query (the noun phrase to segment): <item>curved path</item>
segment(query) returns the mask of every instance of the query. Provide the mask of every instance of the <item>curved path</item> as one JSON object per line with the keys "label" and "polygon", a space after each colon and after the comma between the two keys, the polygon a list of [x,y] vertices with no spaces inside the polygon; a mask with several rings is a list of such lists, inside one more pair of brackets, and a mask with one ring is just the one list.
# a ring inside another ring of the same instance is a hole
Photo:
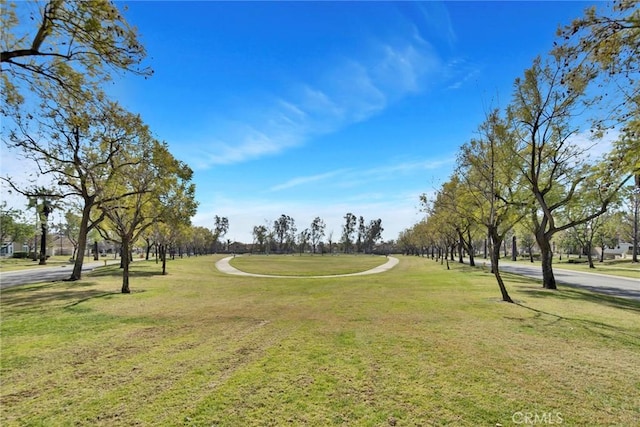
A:
{"label": "curved path", "polygon": [[369,270],[355,273],[331,275],[313,276],[294,276],[272,275],[248,273],[237,269],[231,266],[229,262],[234,256],[230,256],[217,261],[215,265],[217,269],[221,272],[228,274],[242,276],[276,278],[294,278],[298,279],[317,278],[327,278],[346,277],[368,275],[381,273],[389,270],[398,264],[399,259],[392,257],[388,257],[388,261],[386,263]]}

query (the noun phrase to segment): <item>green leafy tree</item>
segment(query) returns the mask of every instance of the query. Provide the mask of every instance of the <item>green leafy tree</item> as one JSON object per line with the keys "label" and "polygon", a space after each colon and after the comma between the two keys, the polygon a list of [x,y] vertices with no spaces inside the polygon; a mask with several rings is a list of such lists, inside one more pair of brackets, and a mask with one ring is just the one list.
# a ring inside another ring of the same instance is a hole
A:
{"label": "green leafy tree", "polygon": [[382,239],[382,232],[385,230],[382,226],[382,219],[379,218],[375,220],[371,220],[365,229],[364,237],[364,243],[365,251],[372,253],[375,245]]}
{"label": "green leafy tree", "polygon": [[363,247],[366,239],[366,224],[365,220],[363,216],[359,216],[358,221],[356,239],[355,245],[356,247],[356,252],[359,253],[363,251]]}
{"label": "green leafy tree", "polygon": [[347,213],[344,217],[345,223],[342,228],[342,235],[341,242],[343,245],[343,249],[346,254],[352,250],[353,242],[353,235],[356,229],[357,221],[357,217],[351,213]]}
{"label": "green leafy tree", "polygon": [[0,42],[0,55],[3,98],[7,101],[6,106],[17,106],[23,102],[25,91],[38,95],[41,88],[53,85],[63,89],[73,96],[89,86],[94,87],[111,78],[113,72],[129,72],[142,75],[151,75],[151,70],[141,65],[146,53],[134,28],[129,25],[113,2],[106,0],[78,1],[68,0],[54,0],[35,2],[8,2],[3,0],[0,6],[0,24],[2,31]]}
{"label": "green leafy tree", "polygon": [[311,224],[310,231],[310,238],[312,246],[312,253],[316,253],[317,246],[323,238],[325,234],[325,230],[326,226],[325,222],[319,217],[315,217]]}
{"label": "green leafy tree", "polygon": [[300,232],[297,236],[298,249],[299,251],[300,256],[301,256],[309,242],[311,237],[311,231],[307,228],[306,228]]}
{"label": "green leafy tree", "polygon": [[265,245],[267,238],[268,231],[266,225],[257,225],[259,226],[254,226],[252,232],[254,244],[258,244],[259,250],[261,252],[265,252]]}
{"label": "green leafy tree", "polygon": [[[574,69],[571,79],[565,79],[561,64],[555,59],[545,63],[538,58],[525,73],[524,78],[516,80],[513,100],[509,110],[514,120],[518,125],[519,144],[514,151],[514,155],[519,157],[520,168],[529,189],[537,204],[536,214],[533,218],[536,240],[541,252],[543,286],[548,289],[557,289],[552,267],[553,255],[551,241],[555,234],[586,222],[604,213],[619,189],[629,178],[624,169],[610,161],[606,165],[609,169],[607,182],[594,189],[588,185],[594,181],[588,178],[605,166],[601,164],[595,167],[585,154],[589,150],[571,143],[571,138],[579,129],[571,122],[584,106],[584,92],[593,76],[590,67]],[[600,200],[600,206],[586,217],[567,220],[564,214],[568,206],[579,204],[584,197],[595,190],[599,194],[587,197]]]}
{"label": "green leafy tree", "polygon": [[530,201],[523,189],[521,177],[518,172],[517,157],[512,156],[516,142],[514,131],[509,121],[500,115],[497,109],[488,114],[484,123],[480,125],[478,136],[462,147],[458,160],[457,174],[461,183],[459,187],[459,197],[465,207],[465,215],[476,223],[483,225],[489,238],[492,270],[502,295],[503,301],[512,302],[500,273],[499,264],[500,248],[507,236],[526,214]]}
{"label": "green leafy tree", "polygon": [[[120,153],[116,161],[126,165],[124,172],[116,177],[105,191],[112,201],[101,203],[100,208],[108,219],[108,223],[100,227],[104,237],[121,245],[123,255],[121,259],[123,271],[122,293],[130,293],[129,276],[130,251],[134,243],[147,228],[158,222],[172,224],[174,218],[190,218],[195,212],[197,205],[195,201],[195,186],[189,182],[193,173],[188,166],[173,157],[165,144],[155,140],[146,131],[139,135],[139,143],[126,152]],[[115,197],[125,193],[126,197]]]}
{"label": "green leafy tree", "polygon": [[78,239],[80,232],[81,220],[81,216],[72,210],[68,209],[64,214],[64,222],[59,223],[57,228],[60,235],[66,237],[68,241],[72,244],[73,248],[72,259],[75,260],[78,250],[79,243]]}
{"label": "green leafy tree", "polygon": [[229,227],[229,221],[227,217],[221,217],[215,214],[214,221],[214,226],[213,235],[215,240],[215,244],[218,245],[218,242],[227,234]]}
{"label": "green leafy tree", "polygon": [[[81,201],[81,219],[78,237],[78,250],[70,280],[80,280],[88,235],[105,218],[104,211],[98,210],[101,203],[114,203],[119,197],[126,197],[128,193],[105,193],[104,189],[109,187],[111,182],[120,179],[117,175],[127,173],[128,161],[120,161],[126,151],[135,152],[140,141],[139,135],[150,132],[138,115],[130,113],[114,102],[107,101],[101,92],[84,91],[82,96],[70,96],[68,92],[51,86],[46,92],[50,95],[41,103],[41,114],[23,114],[17,111],[15,117],[16,128],[10,132],[11,146],[36,165],[39,176],[47,177],[58,186],[60,197]],[[31,190],[23,188],[15,181],[17,177],[8,176],[2,178],[15,190],[29,197],[34,196]]]}
{"label": "green leafy tree", "polygon": [[26,222],[22,219],[23,214],[20,210],[8,207],[6,202],[2,201],[0,204],[0,244],[4,245],[5,244],[16,243],[20,244],[20,252],[22,249],[22,245],[34,237],[35,233],[35,229],[33,225]]}
{"label": "green leafy tree", "polygon": [[295,241],[296,233],[297,230],[295,224],[295,220],[291,217],[287,215],[282,214],[278,219],[274,221],[273,228],[274,234],[277,239],[278,246],[278,250],[282,253],[285,249],[289,250],[292,246]]}
{"label": "green leafy tree", "polygon": [[213,250],[214,243],[215,241],[213,233],[211,230],[205,227],[197,226],[192,227],[191,240],[190,245],[194,255],[201,255],[209,253]]}
{"label": "green leafy tree", "polygon": [[[615,142],[617,162],[622,163],[629,173],[635,175],[635,193],[631,193],[632,198],[640,197],[640,154],[640,77],[640,63],[637,59],[640,42],[640,11],[637,0],[618,0],[600,4],[587,9],[584,15],[558,30],[561,41],[554,49],[554,54],[565,59],[566,74],[570,76],[574,69],[588,65],[598,72],[596,96],[600,97],[604,112],[595,122],[594,128],[614,127],[621,131],[621,138]],[[638,263],[638,215],[636,206],[633,260]]]}

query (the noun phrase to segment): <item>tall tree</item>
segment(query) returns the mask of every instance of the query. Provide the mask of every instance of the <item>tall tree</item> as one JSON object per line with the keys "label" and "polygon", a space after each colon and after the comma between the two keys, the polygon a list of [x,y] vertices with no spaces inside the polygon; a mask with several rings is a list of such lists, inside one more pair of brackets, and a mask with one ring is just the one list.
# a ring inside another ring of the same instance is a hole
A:
{"label": "tall tree", "polygon": [[[615,149],[620,153],[619,158],[627,164],[628,172],[635,175],[635,194],[630,195],[637,198],[640,193],[640,110],[640,64],[637,59],[640,42],[640,11],[637,0],[619,0],[600,4],[586,10],[584,16],[576,19],[570,24],[557,29],[562,42],[554,48],[554,54],[566,58],[565,65],[568,75],[574,69],[592,63],[594,70],[599,71],[598,88],[596,92],[606,105],[601,109],[605,112],[594,127],[599,128],[613,127],[621,132],[621,137],[616,143]],[[635,231],[633,257],[634,262],[638,262],[638,216],[636,212],[634,227]]]}
{"label": "tall tree", "polygon": [[363,216],[359,216],[358,221],[355,246],[356,246],[356,252],[359,253],[363,251],[363,247],[365,243],[366,237],[366,225],[365,220]]}
{"label": "tall tree", "polygon": [[[12,147],[21,151],[22,155],[33,162],[40,176],[49,177],[51,181],[56,183],[61,197],[79,200],[82,212],[78,240],[78,252],[70,280],[80,280],[88,234],[104,219],[104,213],[98,210],[100,203],[112,203],[120,197],[125,197],[128,193],[105,193],[104,189],[109,187],[111,182],[117,179],[119,174],[126,173],[127,162],[117,160],[122,158],[125,151],[135,152],[135,146],[140,140],[139,135],[150,132],[139,116],[128,112],[116,103],[105,100],[101,92],[82,91],[82,97],[77,93],[73,96],[60,88],[50,87],[41,90],[49,95],[40,104],[40,114],[25,114],[18,109],[14,110],[15,129],[10,132],[9,139]],[[12,188],[28,197],[33,196],[33,191],[21,187],[15,176],[2,177]]]}
{"label": "tall tree", "polygon": [[34,225],[28,223],[22,220],[22,211],[13,208],[9,208],[5,200],[0,203],[0,245],[15,243],[20,243],[20,251],[22,251],[22,246],[28,239],[33,238],[35,231]]}
{"label": "tall tree", "polygon": [[583,218],[564,222],[562,213],[568,205],[578,203],[583,196],[593,190],[587,184],[593,181],[586,179],[597,170],[585,155],[588,149],[572,143],[571,138],[579,129],[572,121],[583,107],[584,93],[590,81],[594,76],[590,67],[573,69],[571,79],[564,77],[562,64],[555,58],[546,64],[539,57],[525,73],[524,78],[516,80],[513,100],[510,111],[518,125],[519,144],[513,153],[520,158],[521,171],[537,204],[539,213],[533,218],[537,243],[541,251],[543,286],[548,289],[557,289],[552,267],[553,254],[551,240],[556,233],[586,222],[604,213],[618,190],[628,179],[619,166],[610,162],[609,185],[598,186],[596,198],[600,199],[600,208]]}
{"label": "tall tree", "polygon": [[311,224],[310,233],[310,237],[312,245],[312,253],[316,254],[316,249],[319,243],[325,235],[325,230],[326,226],[324,221],[319,217],[315,217]]}
{"label": "tall tree", "polygon": [[378,218],[378,219],[369,221],[369,225],[365,227],[364,238],[364,242],[365,252],[367,251],[372,254],[375,245],[382,237],[382,233],[384,229],[381,224],[382,224],[382,219]]}
{"label": "tall tree", "polygon": [[214,228],[213,233],[216,245],[218,244],[219,240],[223,238],[227,234],[229,227],[229,221],[227,217],[221,217],[215,214],[214,221]]}
{"label": "tall tree", "polygon": [[512,156],[516,141],[512,126],[496,109],[488,114],[484,123],[480,125],[478,136],[462,147],[458,160],[457,174],[461,182],[459,197],[463,200],[462,205],[466,206],[464,213],[486,228],[489,239],[492,271],[500,289],[503,301],[513,302],[502,279],[499,268],[500,248],[506,236],[513,228],[527,214],[530,203],[523,189],[521,179],[518,175],[518,167],[514,162],[518,158]]}
{"label": "tall tree", "polygon": [[295,243],[296,231],[297,231],[294,218],[284,214],[282,214],[278,219],[274,221],[273,228],[274,233],[277,238],[278,245],[278,249],[280,252],[291,249],[293,243]]}
{"label": "tall tree", "polygon": [[122,293],[130,293],[129,276],[130,251],[132,246],[144,230],[158,222],[170,222],[176,218],[191,218],[197,206],[195,199],[195,187],[190,182],[193,173],[188,166],[173,157],[165,144],[154,139],[145,131],[139,137],[139,143],[131,150],[121,154],[116,160],[126,165],[126,173],[120,174],[105,191],[113,195],[127,194],[126,197],[110,197],[114,201],[101,203],[100,208],[108,219],[108,224],[100,227],[106,238],[120,243],[122,250],[122,262],[123,272]]}
{"label": "tall tree", "polygon": [[260,253],[265,251],[265,243],[267,236],[267,229],[265,225],[257,225],[259,226],[254,226],[252,232],[254,244],[258,244],[259,249]]}
{"label": "tall tree", "polygon": [[351,251],[353,244],[352,238],[356,228],[357,221],[357,217],[351,213],[347,213],[344,217],[345,223],[342,228],[342,241],[344,252],[347,253]]}
{"label": "tall tree", "polygon": [[311,231],[307,228],[306,228],[300,232],[297,237],[297,238],[298,247],[299,251],[301,257],[310,239],[311,235]]}
{"label": "tall tree", "polygon": [[80,230],[81,218],[77,213],[70,209],[67,209],[64,214],[64,222],[58,223],[58,231],[62,236],[66,237],[68,241],[72,244],[73,248],[73,252],[70,257],[75,260],[78,250],[79,243],[78,240],[79,232]]}

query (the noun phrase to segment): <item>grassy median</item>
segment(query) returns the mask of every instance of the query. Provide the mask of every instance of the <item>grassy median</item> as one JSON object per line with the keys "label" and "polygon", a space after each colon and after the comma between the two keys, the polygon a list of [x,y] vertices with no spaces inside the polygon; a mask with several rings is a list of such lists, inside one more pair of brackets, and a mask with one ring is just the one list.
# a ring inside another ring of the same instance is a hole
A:
{"label": "grassy median", "polygon": [[369,270],[385,263],[389,260],[385,256],[365,255],[319,255],[304,254],[300,255],[250,255],[235,257],[230,261],[230,265],[244,272],[261,274],[291,276],[319,276],[349,274]]}
{"label": "grassy median", "polygon": [[0,425],[17,425],[305,425],[452,425],[521,425],[528,416],[573,425],[635,425],[640,418],[640,303],[567,288],[546,292],[535,282],[506,274],[507,285],[518,305],[499,302],[499,291],[490,273],[452,263],[452,271],[431,260],[404,256],[396,268],[380,275],[324,279],[286,279],[228,276],[215,271],[214,262],[222,257],[194,257],[169,262],[167,277],[154,262],[137,262],[132,265],[131,295],[120,295],[120,272],[116,266],[102,268],[78,283],[59,282],[8,289],[2,292]]}

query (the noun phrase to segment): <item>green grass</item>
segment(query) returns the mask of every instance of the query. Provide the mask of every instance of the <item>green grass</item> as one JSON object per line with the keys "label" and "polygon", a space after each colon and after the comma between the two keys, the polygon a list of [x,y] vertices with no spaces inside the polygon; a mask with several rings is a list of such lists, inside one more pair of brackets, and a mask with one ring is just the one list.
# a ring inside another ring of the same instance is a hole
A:
{"label": "green grass", "polygon": [[326,256],[305,254],[301,255],[255,255],[235,257],[230,261],[230,265],[242,271],[257,274],[292,276],[314,276],[347,274],[365,271],[386,263],[388,259],[382,256],[360,255],[348,255]]}
{"label": "green grass", "polygon": [[101,268],[98,274],[75,283],[62,282],[13,288],[2,292],[0,425],[185,425],[200,426],[327,425],[374,426],[395,425],[512,426],[520,413],[561,415],[565,425],[636,425],[640,417],[640,303],[567,288],[549,292],[525,279],[506,274],[507,285],[518,305],[502,303],[492,275],[453,263],[451,272],[432,260],[403,256],[398,267],[380,275],[310,280],[227,276],[215,271],[214,262],[222,257],[196,257],[168,262],[169,276],[159,276],[160,267],[152,262],[134,262],[130,296],[119,294],[120,280],[117,267]]}

